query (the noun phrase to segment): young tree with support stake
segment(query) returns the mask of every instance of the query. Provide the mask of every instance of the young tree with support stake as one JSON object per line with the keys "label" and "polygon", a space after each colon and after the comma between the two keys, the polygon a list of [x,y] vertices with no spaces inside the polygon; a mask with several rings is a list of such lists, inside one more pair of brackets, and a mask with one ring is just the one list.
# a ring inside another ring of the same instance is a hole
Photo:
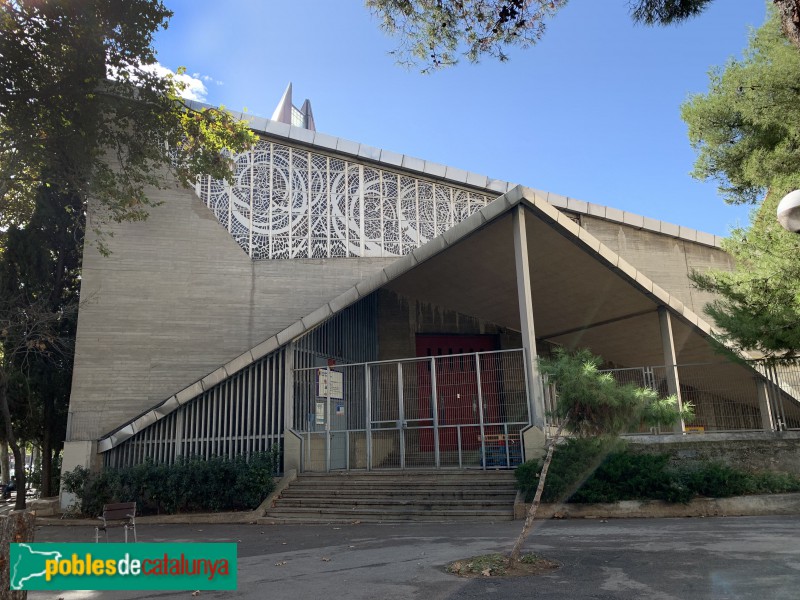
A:
{"label": "young tree with support stake", "polygon": [[540,364],[541,371],[555,386],[558,393],[555,416],[560,424],[548,447],[535,496],[528,512],[523,528],[512,549],[510,556],[512,561],[520,561],[523,546],[532,528],[545,484],[547,473],[563,429],[579,436],[615,436],[641,424],[670,426],[682,419],[690,419],[693,415],[691,405],[685,405],[679,410],[676,396],[660,399],[653,389],[618,384],[610,373],[602,373],[598,370],[602,360],[585,349],[574,353],[558,348],[552,359],[541,359]]}

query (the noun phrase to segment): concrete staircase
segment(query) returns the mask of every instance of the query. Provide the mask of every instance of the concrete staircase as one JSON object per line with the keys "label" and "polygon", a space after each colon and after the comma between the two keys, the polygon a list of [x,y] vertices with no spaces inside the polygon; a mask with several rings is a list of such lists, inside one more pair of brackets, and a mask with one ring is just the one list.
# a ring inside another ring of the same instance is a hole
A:
{"label": "concrete staircase", "polygon": [[274,504],[258,522],[262,524],[273,523],[350,523],[355,522],[450,521],[501,521],[513,519],[513,506],[516,494],[513,471],[394,471],[348,472],[325,474],[302,474],[284,490]]}

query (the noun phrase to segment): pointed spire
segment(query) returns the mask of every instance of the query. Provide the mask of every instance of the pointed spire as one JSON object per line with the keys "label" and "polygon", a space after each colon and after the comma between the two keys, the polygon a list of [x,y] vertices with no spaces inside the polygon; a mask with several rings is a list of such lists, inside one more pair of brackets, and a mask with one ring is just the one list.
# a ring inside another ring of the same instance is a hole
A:
{"label": "pointed spire", "polygon": [[312,110],[310,100],[306,99],[303,104],[300,111],[303,115],[304,119],[304,127],[309,130],[316,131],[314,119]]}
{"label": "pointed spire", "polygon": [[290,81],[278,105],[272,115],[271,120],[294,126],[316,131],[314,119],[310,101],[307,98],[299,110],[292,102],[292,84]]}
{"label": "pointed spire", "polygon": [[291,125],[292,123],[292,84],[290,81],[278,105],[272,115],[271,120],[280,122]]}

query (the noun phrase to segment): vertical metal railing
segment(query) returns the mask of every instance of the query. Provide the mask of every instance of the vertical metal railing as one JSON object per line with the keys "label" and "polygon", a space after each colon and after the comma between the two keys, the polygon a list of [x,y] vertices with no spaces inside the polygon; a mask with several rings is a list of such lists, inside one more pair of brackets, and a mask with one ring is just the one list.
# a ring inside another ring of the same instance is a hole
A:
{"label": "vertical metal railing", "polygon": [[283,444],[283,423],[272,416],[281,413],[284,400],[285,350],[280,349],[258,360],[244,369],[198,395],[162,418],[154,419],[153,423],[103,454],[104,465],[110,467],[124,467],[136,465],[148,460],[163,464],[171,464],[183,458],[222,456],[245,456],[268,451],[275,444]]}
{"label": "vertical metal railing", "polygon": [[794,360],[774,361],[762,360],[751,362],[752,367],[764,377],[765,395],[772,413],[773,425],[776,430],[800,430],[800,361]]}
{"label": "vertical metal railing", "polygon": [[[792,363],[778,365],[757,361],[749,364],[727,362],[677,365],[682,402],[693,405],[695,417],[687,426],[688,432],[713,432],[800,429],[800,365]],[[665,369],[661,366],[642,367],[607,370],[620,384],[631,384],[655,390],[661,399],[668,395]],[[635,426],[629,433],[674,433],[671,429],[651,428]],[[554,407],[553,389],[547,401]]]}

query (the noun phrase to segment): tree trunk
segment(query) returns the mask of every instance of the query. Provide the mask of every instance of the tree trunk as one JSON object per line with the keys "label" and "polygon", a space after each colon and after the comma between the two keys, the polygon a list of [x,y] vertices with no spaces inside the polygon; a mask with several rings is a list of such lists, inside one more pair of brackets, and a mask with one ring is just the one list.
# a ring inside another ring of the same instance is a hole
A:
{"label": "tree trunk", "polygon": [[791,43],[800,49],[800,0],[772,0],[779,13],[781,18],[783,31]]}
{"label": "tree trunk", "polygon": [[24,458],[13,430],[7,395],[7,381],[5,371],[0,366],[0,412],[4,422],[6,438],[14,456],[15,460],[15,479],[16,495],[15,510],[24,510],[26,507],[26,496],[25,491],[26,479]]}
{"label": "tree trunk", "polygon": [[35,524],[34,515],[26,511],[13,511],[7,515],[0,516],[0,600],[25,600],[27,596],[27,591],[10,591],[10,543],[34,542]]}
{"label": "tree trunk", "polygon": [[550,442],[539,479],[539,481],[535,495],[530,507],[522,530],[511,552],[511,559],[515,561],[519,561],[521,556],[522,547],[532,528],[543,491],[547,474],[553,455],[555,446],[565,426],[569,420],[568,415],[559,426],[554,436]]}
{"label": "tree trunk", "polygon": [[26,507],[26,490],[27,478],[24,460],[24,454],[16,440],[10,441],[10,443],[15,460],[15,484],[16,492],[14,510],[20,511],[24,511]]}
{"label": "tree trunk", "polygon": [[8,445],[3,434],[0,438],[0,484],[5,485],[10,482],[10,467]]}
{"label": "tree trunk", "polygon": [[44,498],[53,496],[52,483],[52,467],[53,455],[51,443],[51,434],[50,429],[46,423],[44,429],[42,443],[41,466],[41,470],[40,497]]}

